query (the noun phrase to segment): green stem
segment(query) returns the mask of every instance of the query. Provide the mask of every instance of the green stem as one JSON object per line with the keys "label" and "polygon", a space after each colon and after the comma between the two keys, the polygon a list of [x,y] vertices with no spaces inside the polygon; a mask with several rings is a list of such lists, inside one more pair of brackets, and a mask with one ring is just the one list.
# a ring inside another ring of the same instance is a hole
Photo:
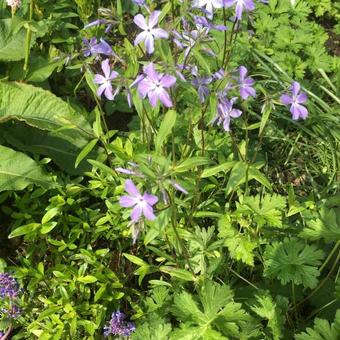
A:
{"label": "green stem", "polygon": [[331,259],[336,251],[340,244],[340,241],[338,241],[335,245],[332,250],[329,254],[328,256],[320,268],[319,271],[322,272],[322,271]]}
{"label": "green stem", "polygon": [[292,282],[292,297],[293,303],[294,315],[296,323],[298,321],[296,303],[295,285],[293,281]]}
{"label": "green stem", "polygon": [[26,37],[25,50],[25,60],[23,69],[26,73],[29,65],[30,49],[32,34],[31,27],[30,27],[33,16],[34,3],[33,1],[35,0],[30,0],[29,15],[29,25],[27,29]]}

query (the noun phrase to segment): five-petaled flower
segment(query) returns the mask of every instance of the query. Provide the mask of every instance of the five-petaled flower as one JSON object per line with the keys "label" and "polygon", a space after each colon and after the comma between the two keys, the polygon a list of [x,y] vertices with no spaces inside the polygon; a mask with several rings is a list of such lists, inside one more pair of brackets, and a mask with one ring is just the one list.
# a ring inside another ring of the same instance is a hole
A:
{"label": "five-petaled flower", "polygon": [[218,125],[223,125],[224,130],[227,132],[231,131],[230,130],[230,122],[231,118],[236,118],[242,115],[242,111],[234,108],[233,107],[234,104],[237,99],[237,97],[235,97],[230,100],[226,99],[220,99],[220,100],[217,107],[218,111],[217,115],[216,116],[213,121],[213,124],[216,120]]}
{"label": "five-petaled flower", "polygon": [[100,39],[100,41],[98,44],[97,38],[94,37],[89,40],[85,38],[83,40],[84,47],[83,48],[83,54],[86,58],[92,55],[102,54],[107,55],[112,55],[112,49],[110,45],[103,39]]}
{"label": "five-petaled flower", "polygon": [[[206,12],[208,18],[211,19],[213,18],[213,14],[214,8],[222,8],[223,6],[223,0],[194,0],[193,5],[193,7],[196,7],[202,9]],[[205,10],[204,8],[205,6]]]}
{"label": "five-petaled flower", "polygon": [[166,107],[170,107],[173,105],[169,94],[165,89],[172,87],[176,82],[176,78],[173,76],[161,73],[156,73],[153,62],[144,67],[144,72],[145,76],[138,83],[138,91],[141,97],[144,98],[148,96],[150,103],[154,108],[157,104],[158,100],[162,102]]}
{"label": "five-petaled flower", "polygon": [[158,25],[158,20],[161,13],[160,11],[154,11],[147,20],[142,14],[137,14],[134,18],[134,23],[144,31],[140,33],[136,37],[134,44],[137,45],[143,41],[145,42],[146,49],[149,54],[152,54],[154,51],[154,40],[157,39],[163,39],[161,38],[167,39],[169,35],[166,31],[162,29],[154,26]]}
{"label": "five-petaled flower", "polygon": [[245,100],[250,96],[256,97],[256,91],[253,87],[254,83],[253,79],[249,77],[246,77],[248,71],[246,67],[242,66],[239,69],[239,78],[238,82],[240,87],[240,96]]}
{"label": "five-petaled flower", "polygon": [[131,214],[131,218],[133,222],[138,222],[143,214],[147,220],[154,220],[156,217],[153,211],[153,206],[158,202],[158,198],[152,194],[144,193],[142,196],[138,189],[132,181],[133,180],[126,180],[125,185],[125,191],[130,195],[125,195],[120,198],[120,204],[122,207],[129,208],[133,207]]}
{"label": "five-petaled flower", "polygon": [[100,85],[97,91],[98,96],[100,97],[104,91],[104,93],[105,97],[109,100],[114,100],[115,97],[118,92],[118,88],[113,94],[112,81],[112,80],[116,78],[118,75],[118,73],[114,71],[111,71],[109,63],[109,59],[105,59],[102,63],[101,66],[104,76],[99,74],[96,74],[94,80],[95,83]]}
{"label": "five-petaled flower", "polygon": [[306,119],[308,115],[308,110],[303,106],[300,104],[304,104],[308,99],[308,97],[306,93],[302,92],[300,92],[301,87],[299,83],[295,81],[294,81],[291,86],[292,95],[287,94],[283,94],[280,98],[281,103],[285,105],[291,105],[290,110],[292,117],[293,120],[304,119]]}
{"label": "five-petaled flower", "polygon": [[254,0],[223,0],[223,5],[227,7],[232,7],[230,6],[236,5],[235,9],[236,17],[239,20],[241,20],[242,16],[243,10],[250,11],[254,10],[255,8]]}

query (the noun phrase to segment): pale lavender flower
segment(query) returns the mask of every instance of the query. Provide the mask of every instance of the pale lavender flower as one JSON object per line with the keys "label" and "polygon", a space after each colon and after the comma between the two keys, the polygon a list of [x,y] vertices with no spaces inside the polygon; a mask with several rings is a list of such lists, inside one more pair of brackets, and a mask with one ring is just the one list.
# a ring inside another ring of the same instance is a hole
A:
{"label": "pale lavender flower", "polygon": [[20,7],[21,5],[21,0],[6,0],[8,7],[9,5],[12,9],[12,11],[14,11]]}
{"label": "pale lavender flower", "polygon": [[136,38],[134,44],[137,45],[143,41],[145,42],[146,49],[149,54],[152,54],[154,51],[154,39],[168,39],[168,33],[164,30],[154,26],[158,25],[158,20],[161,13],[160,11],[155,11],[150,14],[148,20],[141,14],[137,14],[134,18],[134,23],[144,31],[139,33]]}
{"label": "pale lavender flower", "polygon": [[291,105],[290,110],[292,117],[293,120],[304,119],[306,119],[308,115],[308,110],[303,106],[300,104],[304,104],[308,99],[308,97],[306,93],[302,92],[300,92],[301,87],[299,83],[295,81],[294,81],[291,86],[290,90],[293,91],[291,95],[287,94],[283,94],[280,98],[281,102],[285,105]]}
{"label": "pale lavender flower", "polygon": [[214,119],[212,123],[217,122],[218,125],[223,125],[224,130],[227,132],[231,131],[230,130],[230,124],[231,118],[236,118],[241,116],[242,115],[242,111],[233,108],[234,103],[237,99],[237,97],[235,97],[230,100],[226,99],[220,99],[217,108],[218,112]]}
{"label": "pale lavender flower", "polygon": [[142,98],[148,97],[150,103],[154,108],[157,104],[158,100],[162,102],[164,106],[169,107],[173,105],[169,94],[165,89],[171,87],[176,83],[176,78],[170,75],[165,74],[161,73],[160,74],[155,71],[154,65],[155,64],[151,63],[144,67],[144,78],[138,82],[138,92]]}
{"label": "pale lavender flower", "polygon": [[119,311],[112,313],[111,320],[110,320],[108,325],[104,327],[104,336],[108,337],[109,336],[111,335],[116,336],[130,336],[132,332],[134,332],[136,328],[134,324],[130,322],[125,321],[126,317],[124,313],[123,313]]}
{"label": "pale lavender flower", "polygon": [[112,55],[112,49],[110,45],[103,39],[100,39],[100,41],[98,44],[97,38],[94,37],[89,40],[85,38],[83,40],[84,47],[83,49],[83,53],[85,57],[88,57],[92,55],[102,54],[107,55]]}
{"label": "pale lavender flower", "polygon": [[10,274],[6,273],[1,273],[0,276],[0,298],[8,298],[13,299],[19,294],[20,290],[19,286],[15,278],[13,278]]}
{"label": "pale lavender flower", "polygon": [[114,99],[118,92],[117,88],[114,94],[111,81],[114,79],[118,76],[118,73],[114,71],[111,71],[109,63],[109,59],[105,59],[102,63],[101,65],[104,76],[99,74],[96,74],[94,80],[95,83],[100,85],[97,91],[98,96],[100,97],[103,93],[104,92],[105,97],[109,100],[114,100]]}
{"label": "pale lavender flower", "polygon": [[213,18],[214,8],[218,9],[223,7],[223,0],[194,0],[193,3],[193,7],[199,8],[203,10],[207,13],[207,17],[210,19],[212,19]]}
{"label": "pale lavender flower", "polygon": [[242,66],[239,69],[239,78],[238,82],[240,87],[240,94],[242,98],[243,99],[245,100],[250,96],[256,97],[256,92],[254,88],[253,89],[254,81],[252,78],[248,77],[246,77],[248,71],[246,67]]}
{"label": "pale lavender flower", "polygon": [[146,3],[146,1],[144,0],[132,0],[136,5],[140,6],[144,6]]}
{"label": "pale lavender flower", "polygon": [[107,20],[105,19],[99,19],[95,20],[85,25],[84,28],[85,29],[96,26],[104,24],[109,24]]}
{"label": "pale lavender flower", "polygon": [[243,11],[251,11],[255,9],[255,7],[254,0],[223,0],[223,5],[226,7],[230,7],[234,5],[236,5],[235,8],[236,18],[239,20],[241,20]]}
{"label": "pale lavender flower", "polygon": [[131,180],[126,180],[125,185],[125,190],[129,195],[122,196],[120,199],[120,204],[122,207],[129,208],[133,207],[131,214],[131,218],[133,222],[137,222],[141,217],[143,214],[147,220],[154,220],[156,217],[153,211],[153,206],[158,202],[158,198],[152,194],[144,193],[143,196],[135,185]]}
{"label": "pale lavender flower", "polygon": [[9,308],[2,308],[0,311],[3,314],[8,318],[10,319],[14,319],[19,317],[21,315],[22,311],[20,308],[15,305],[13,305]]}
{"label": "pale lavender flower", "polygon": [[196,27],[199,31],[205,28],[206,29],[211,30],[209,29],[214,29],[219,31],[223,31],[227,30],[227,27],[223,25],[216,25],[214,24],[205,17],[201,16],[194,16],[194,21],[196,25]]}
{"label": "pale lavender flower", "polygon": [[195,65],[192,69],[192,76],[193,74],[194,78],[192,81],[192,85],[197,88],[199,97],[202,104],[203,103],[205,102],[207,96],[209,96],[210,92],[210,91],[207,85],[211,83],[213,79],[213,78],[209,76],[205,77],[202,77],[198,75],[198,70],[196,66]]}
{"label": "pale lavender flower", "polygon": [[177,190],[187,195],[188,193],[188,191],[184,188],[177,182],[173,180],[170,180],[170,184]]}

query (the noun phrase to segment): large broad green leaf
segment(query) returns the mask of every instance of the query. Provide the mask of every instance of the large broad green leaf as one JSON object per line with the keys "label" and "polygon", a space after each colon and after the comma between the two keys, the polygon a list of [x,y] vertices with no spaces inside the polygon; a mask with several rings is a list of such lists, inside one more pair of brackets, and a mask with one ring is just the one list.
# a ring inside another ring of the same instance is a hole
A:
{"label": "large broad green leaf", "polygon": [[87,133],[91,133],[90,125],[80,113],[76,113],[74,109],[67,103],[50,92],[30,85],[19,83],[0,82],[0,123],[13,119],[17,119],[23,121],[32,126],[44,130],[53,131],[68,138],[71,142],[78,139],[84,139]]}
{"label": "large broad green leaf", "polygon": [[[0,20],[0,61],[15,61],[23,59],[25,55],[26,30],[23,26],[24,22],[16,17],[12,19],[9,18]],[[31,45],[34,41],[34,37],[31,38]]]}
{"label": "large broad green leaf", "polygon": [[[46,156],[52,159],[57,166],[71,174],[79,174],[90,170],[90,165],[87,161],[82,161],[79,166],[75,169],[75,162],[79,153],[84,145],[84,142],[80,141],[71,143],[67,140],[60,137],[52,132],[41,130],[27,125],[23,122],[10,121],[0,125],[0,135],[6,142],[16,149],[25,152]],[[95,158],[94,153],[90,153],[89,158]]]}
{"label": "large broad green leaf", "polygon": [[[29,151],[46,155],[50,157],[62,168],[70,172],[78,172],[82,170],[81,168],[76,171],[74,164],[77,156],[82,149],[89,141],[92,133],[90,125],[81,113],[77,113],[70,105],[50,92],[30,85],[12,82],[0,82],[0,123],[4,123],[15,120],[23,122],[30,126],[26,131],[22,125],[16,128],[17,131],[13,131],[14,127],[10,127],[11,132],[1,134],[9,143],[22,150]],[[32,128],[42,130],[33,132]],[[82,162],[86,165],[86,160]]]}
{"label": "large broad green leaf", "polygon": [[30,184],[35,184],[47,188],[55,187],[56,186],[51,177],[44,173],[42,169],[35,161],[24,154],[0,145],[0,191],[11,190],[22,190]]}

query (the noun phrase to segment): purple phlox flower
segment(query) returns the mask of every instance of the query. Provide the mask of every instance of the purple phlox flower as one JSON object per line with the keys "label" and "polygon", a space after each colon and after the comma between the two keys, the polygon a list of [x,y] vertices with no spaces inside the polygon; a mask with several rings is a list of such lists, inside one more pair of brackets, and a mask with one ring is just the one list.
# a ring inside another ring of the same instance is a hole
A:
{"label": "purple phlox flower", "polygon": [[137,14],[134,18],[134,23],[144,31],[139,33],[136,38],[134,44],[137,45],[143,41],[145,42],[146,49],[149,54],[152,54],[154,50],[154,40],[157,39],[163,39],[161,38],[167,39],[169,35],[166,31],[162,29],[154,26],[158,25],[158,20],[161,13],[160,11],[154,11],[149,16],[148,20],[141,14]]}
{"label": "purple phlox flower", "polygon": [[135,331],[136,327],[135,326],[132,322],[129,322],[125,321],[126,317],[124,313],[123,313],[119,311],[112,313],[111,320],[110,320],[108,325],[104,327],[104,337],[105,335],[107,337],[111,335],[126,336],[132,335],[130,334]]}
{"label": "purple phlox flower", "polygon": [[146,4],[145,0],[132,0],[136,5],[140,6],[144,6]]}
{"label": "purple phlox flower", "polygon": [[[144,175],[134,169],[123,168],[121,167],[116,167],[115,170],[116,171],[123,174],[132,175],[143,178],[145,177]],[[138,166],[137,164],[132,162],[128,162],[129,165],[133,168],[138,168]]]}
{"label": "purple phlox flower", "polygon": [[224,79],[225,77],[225,72],[223,68],[220,69],[212,74],[213,79],[218,80]]}
{"label": "purple phlox flower", "polygon": [[4,314],[7,318],[14,319],[20,316],[22,312],[20,308],[15,305],[13,305],[9,308],[2,308],[0,311],[3,315]]}
{"label": "purple phlox flower", "polygon": [[140,218],[143,214],[147,220],[154,220],[156,217],[153,211],[153,206],[158,202],[158,198],[151,194],[146,193],[145,192],[143,196],[135,185],[131,180],[126,180],[125,185],[125,190],[129,195],[122,196],[120,199],[120,206],[127,208],[133,207],[131,214],[131,219],[135,222],[139,221]]}
{"label": "purple phlox flower", "polygon": [[13,11],[14,11],[21,6],[21,0],[7,0],[6,3],[7,1],[7,5],[11,7]]}
{"label": "purple phlox flower", "polygon": [[104,24],[108,24],[108,21],[105,19],[98,19],[96,20],[95,20],[85,25],[84,28],[85,29],[95,26],[101,25]]}
{"label": "purple phlox flower", "polygon": [[223,5],[226,7],[230,7],[234,5],[235,5],[235,12],[237,20],[241,20],[243,11],[251,11],[255,9],[255,5],[254,0],[223,0]]}
{"label": "purple phlox flower", "polygon": [[181,34],[175,30],[172,32],[174,36],[174,41],[178,48],[182,50],[185,49],[184,54],[184,58],[186,59],[188,55],[197,42],[197,41],[200,37],[200,32],[197,30],[189,31],[185,31]]}
{"label": "purple phlox flower", "polygon": [[6,298],[6,297],[11,299],[15,298],[19,294],[20,290],[19,286],[15,278],[13,278],[10,274],[6,273],[1,273],[0,276],[0,297],[2,298]]}
{"label": "purple phlox flower", "polygon": [[177,182],[173,180],[170,180],[170,184],[177,190],[185,194],[186,196],[188,193],[188,191],[184,188]]}
{"label": "purple phlox flower", "polygon": [[89,40],[85,38],[83,40],[84,47],[83,49],[83,53],[85,57],[88,57],[92,55],[102,54],[107,55],[112,55],[112,49],[110,45],[103,39],[100,39],[100,41],[98,44],[97,38],[94,37]]}
{"label": "purple phlox flower", "polygon": [[291,95],[287,94],[283,94],[280,98],[281,102],[285,105],[291,105],[290,110],[292,117],[293,120],[304,119],[306,119],[308,115],[308,110],[303,106],[300,104],[304,104],[308,99],[308,97],[306,93],[302,92],[300,92],[301,87],[299,83],[295,81],[291,85],[290,89],[292,93]]}
{"label": "purple phlox flower", "polygon": [[227,30],[227,27],[223,25],[216,25],[214,24],[205,17],[201,16],[194,16],[194,21],[196,25],[196,28],[200,31],[204,29],[209,29],[207,30],[214,29],[219,31],[223,31]]}
{"label": "purple phlox flower", "polygon": [[114,71],[111,71],[109,63],[109,59],[105,59],[102,63],[101,66],[104,76],[99,74],[96,74],[94,80],[95,83],[100,85],[97,91],[98,96],[100,97],[104,91],[104,93],[105,97],[109,100],[114,100],[114,99],[118,92],[118,87],[115,92],[114,94],[111,81],[114,79],[118,76],[118,73]]}
{"label": "purple phlox flower", "polygon": [[155,64],[151,63],[144,67],[144,78],[138,82],[138,92],[142,98],[148,97],[150,103],[154,108],[157,104],[158,100],[162,102],[164,106],[169,107],[173,105],[169,94],[165,89],[172,87],[176,82],[176,78],[170,75],[165,74],[161,73],[160,74],[155,71],[154,65]]}
{"label": "purple phlox flower", "polygon": [[240,94],[242,98],[243,99],[245,100],[250,96],[256,97],[256,91],[253,87],[254,83],[253,79],[249,77],[246,77],[248,72],[246,67],[242,66],[239,69],[239,77],[238,81],[240,88]]}
{"label": "purple phlox flower", "polygon": [[199,97],[202,104],[203,103],[205,102],[207,96],[209,96],[210,92],[210,91],[207,85],[211,83],[213,79],[211,76],[204,77],[200,77],[198,74],[198,70],[196,66],[192,67],[192,72],[191,72],[194,77],[192,81],[192,85],[197,88]]}
{"label": "purple phlox flower", "polygon": [[207,15],[208,18],[211,19],[213,18],[214,8],[218,9],[223,7],[223,0],[194,0],[193,3],[193,7],[199,8],[204,11]]}
{"label": "purple phlox flower", "polygon": [[242,115],[242,111],[237,109],[234,109],[233,106],[235,102],[237,99],[237,97],[235,97],[230,100],[226,99],[220,99],[218,104],[217,107],[217,114],[213,120],[212,123],[217,122],[218,125],[223,125],[224,130],[227,132],[231,131],[230,130],[230,122],[231,118],[236,118]]}

